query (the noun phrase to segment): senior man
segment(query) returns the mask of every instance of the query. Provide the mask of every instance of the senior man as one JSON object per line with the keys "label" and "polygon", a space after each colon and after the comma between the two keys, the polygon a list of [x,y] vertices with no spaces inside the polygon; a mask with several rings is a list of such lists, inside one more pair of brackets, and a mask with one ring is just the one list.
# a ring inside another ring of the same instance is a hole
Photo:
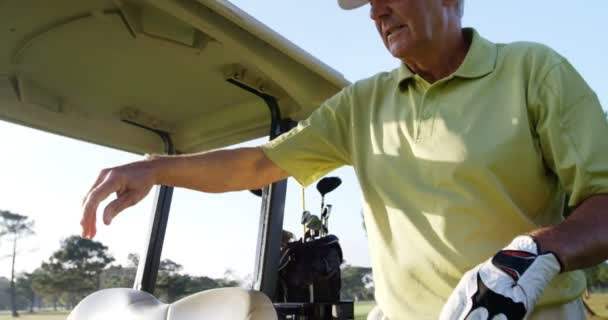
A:
{"label": "senior man", "polygon": [[[353,165],[364,195],[366,220],[378,306],[370,315],[370,319],[584,319],[580,298],[585,286],[583,273],[574,270],[595,265],[608,258],[608,145],[608,126],[596,95],[565,59],[545,46],[532,43],[495,44],[481,37],[474,29],[461,29],[464,0],[371,0],[371,16],[388,51],[402,62],[401,67],[357,82],[338,93],[294,129],[260,148],[248,148],[170,157],[158,157],[102,171],[84,202],[83,237],[94,237],[97,205],[114,192],[118,197],[104,209],[103,219],[107,225],[117,213],[141,200],[156,183],[212,192],[251,189],[291,176],[306,186],[338,166]],[[351,9],[369,2],[360,0],[338,0],[343,8]],[[566,197],[574,212],[564,221],[562,214]]]}

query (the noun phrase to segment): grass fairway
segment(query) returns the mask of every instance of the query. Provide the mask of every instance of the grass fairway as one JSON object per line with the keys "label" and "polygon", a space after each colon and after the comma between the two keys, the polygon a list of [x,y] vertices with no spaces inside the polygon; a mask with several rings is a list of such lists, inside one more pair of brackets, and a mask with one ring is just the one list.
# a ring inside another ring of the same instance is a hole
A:
{"label": "grass fairway", "polygon": [[361,302],[356,302],[354,307],[355,319],[356,320],[365,320],[367,319],[367,315],[373,308],[376,304],[372,301],[363,301]]}
{"label": "grass fairway", "polygon": [[[15,319],[22,320],[66,320],[68,313],[40,313],[30,314],[26,312],[20,312],[20,318],[12,318],[9,313],[0,310],[0,320],[11,320]],[[376,304],[372,301],[370,302],[359,302],[355,303],[355,320],[367,320],[367,315]]]}
{"label": "grass fairway", "polygon": [[591,320],[608,319],[608,293],[603,293],[601,294],[592,294],[586,301],[589,306],[599,317],[593,317],[589,319]]}
{"label": "grass fairway", "polygon": [[38,313],[30,314],[26,312],[20,312],[20,316],[17,318],[12,318],[10,314],[5,312],[0,312],[0,320],[11,320],[15,319],[22,320],[66,320],[68,313],[66,312],[42,312]]}
{"label": "grass fairway", "polygon": [[[42,312],[40,313],[30,314],[26,312],[21,312],[19,318],[12,318],[8,312],[4,311],[0,311],[0,320],[11,320],[15,319],[26,320],[63,320],[67,318],[67,312],[60,313]],[[598,314],[598,317],[590,317],[589,320],[595,320],[608,319],[608,293],[606,294],[594,294],[586,301],[592,310]],[[373,301],[367,302],[359,302],[355,303],[355,320],[366,320],[368,314],[375,305]]]}

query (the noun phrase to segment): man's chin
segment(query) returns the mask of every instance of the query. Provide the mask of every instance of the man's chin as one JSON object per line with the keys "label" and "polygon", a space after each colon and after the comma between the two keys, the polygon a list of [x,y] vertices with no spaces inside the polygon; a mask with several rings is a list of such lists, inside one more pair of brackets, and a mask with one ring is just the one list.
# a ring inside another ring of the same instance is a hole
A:
{"label": "man's chin", "polygon": [[411,55],[408,55],[409,50],[404,50],[404,48],[389,48],[389,52],[390,52],[392,56],[398,59],[402,60]]}

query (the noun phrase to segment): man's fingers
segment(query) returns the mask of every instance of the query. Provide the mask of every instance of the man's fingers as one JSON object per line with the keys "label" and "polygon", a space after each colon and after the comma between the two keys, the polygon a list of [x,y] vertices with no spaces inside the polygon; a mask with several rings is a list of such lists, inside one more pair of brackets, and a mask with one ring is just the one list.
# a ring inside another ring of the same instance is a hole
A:
{"label": "man's fingers", "polygon": [[502,314],[499,314],[493,317],[491,320],[510,320],[505,316],[507,315],[500,313]]}
{"label": "man's fingers", "polygon": [[89,194],[95,189],[96,189],[101,182],[105,180],[107,175],[108,175],[109,171],[108,169],[104,169],[102,170],[101,170],[96,180],[89,190],[89,191],[86,196],[82,199],[82,201],[81,205],[84,206]]}
{"label": "man's fingers", "polygon": [[134,205],[139,201],[138,197],[132,192],[128,192],[121,194],[114,200],[108,204],[104,210],[103,218],[103,222],[107,225],[109,225],[114,217],[119,213],[125,209]]}
{"label": "man's fingers", "polygon": [[120,191],[120,185],[117,179],[109,174],[105,176],[103,181],[96,187],[91,190],[87,196],[83,205],[83,217],[81,223],[84,237],[91,238],[95,235],[96,229],[96,215],[99,203],[106,199],[112,193]]}
{"label": "man's fingers", "polygon": [[489,314],[487,310],[484,308],[478,308],[474,310],[466,317],[466,320],[489,320],[488,318]]}

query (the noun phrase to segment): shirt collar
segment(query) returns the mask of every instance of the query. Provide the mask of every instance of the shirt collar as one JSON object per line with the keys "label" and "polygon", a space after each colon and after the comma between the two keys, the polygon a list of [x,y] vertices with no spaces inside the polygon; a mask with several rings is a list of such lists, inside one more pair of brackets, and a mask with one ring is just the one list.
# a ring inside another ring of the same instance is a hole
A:
{"label": "shirt collar", "polygon": [[485,76],[494,70],[497,58],[497,48],[495,44],[480,36],[476,30],[472,28],[465,28],[463,31],[467,37],[471,37],[472,41],[468,52],[467,53],[463,62],[455,72],[454,75],[465,78],[475,78]]}
{"label": "shirt collar", "polygon": [[[497,58],[497,48],[495,44],[480,36],[476,30],[472,28],[464,28],[463,32],[465,36],[472,39],[470,47],[462,63],[453,75],[465,78],[474,78],[481,77],[488,74],[494,70]],[[397,71],[398,83],[401,88],[406,82],[406,80],[413,78],[414,74],[407,66],[406,64],[402,63]]]}

